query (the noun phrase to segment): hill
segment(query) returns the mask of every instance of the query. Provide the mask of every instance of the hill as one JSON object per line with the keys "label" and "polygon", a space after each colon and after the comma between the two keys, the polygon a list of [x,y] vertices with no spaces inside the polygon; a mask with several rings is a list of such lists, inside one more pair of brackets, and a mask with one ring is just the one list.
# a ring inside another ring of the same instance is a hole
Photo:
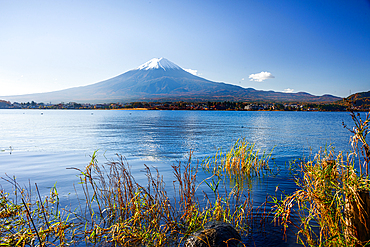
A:
{"label": "hill", "polygon": [[353,94],[346,98],[339,102],[342,104],[353,107],[356,110],[365,110],[370,109],[370,91],[366,92],[362,92]]}

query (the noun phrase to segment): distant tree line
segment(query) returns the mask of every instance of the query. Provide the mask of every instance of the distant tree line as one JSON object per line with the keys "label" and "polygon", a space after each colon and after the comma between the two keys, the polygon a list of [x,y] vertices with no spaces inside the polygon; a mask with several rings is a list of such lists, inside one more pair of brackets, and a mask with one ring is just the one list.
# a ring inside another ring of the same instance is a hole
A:
{"label": "distant tree line", "polygon": [[[354,104],[349,101],[344,100],[339,102],[327,104],[305,103],[282,103],[260,102],[242,102],[224,101],[214,102],[210,101],[204,102],[187,102],[183,101],[171,102],[142,102],[120,103],[109,103],[97,104],[79,103],[73,102],[53,104],[39,103],[33,101],[29,102],[21,103],[16,102],[12,103],[8,101],[0,100],[0,108],[5,109],[108,109],[137,109],[160,110],[215,110],[238,111],[345,111],[349,109],[360,111],[366,111],[370,110],[369,99],[361,99],[356,101]],[[362,104],[363,101],[367,104]]]}

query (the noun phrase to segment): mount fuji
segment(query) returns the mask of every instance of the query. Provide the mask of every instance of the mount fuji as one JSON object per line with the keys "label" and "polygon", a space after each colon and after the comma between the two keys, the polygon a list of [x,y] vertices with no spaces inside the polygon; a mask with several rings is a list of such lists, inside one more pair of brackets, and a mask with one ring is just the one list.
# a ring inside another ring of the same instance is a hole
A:
{"label": "mount fuji", "polygon": [[306,93],[284,93],[269,91],[262,91],[224,83],[210,81],[192,74],[186,71],[179,66],[164,58],[155,58],[134,69],[107,80],[86,86],[72,88],[53,92],[13,96],[0,97],[10,101],[26,102],[29,101],[58,103],[63,102],[98,103],[145,101],[222,101],[226,100],[233,101],[276,101],[333,102],[342,98],[329,95],[316,96]]}

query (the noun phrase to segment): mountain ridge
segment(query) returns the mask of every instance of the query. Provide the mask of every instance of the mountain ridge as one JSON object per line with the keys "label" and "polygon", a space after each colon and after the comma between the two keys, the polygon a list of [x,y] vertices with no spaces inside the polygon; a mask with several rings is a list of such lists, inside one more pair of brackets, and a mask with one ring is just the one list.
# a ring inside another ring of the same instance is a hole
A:
{"label": "mountain ridge", "polygon": [[3,98],[10,101],[26,102],[29,101],[58,103],[63,102],[98,103],[142,101],[176,101],[180,100],[187,101],[217,101],[221,100],[236,101],[267,101],[286,102],[290,101],[303,102],[332,102],[342,99],[331,95],[315,96],[305,92],[291,93],[286,93],[271,91],[264,91],[251,88],[245,88],[235,85],[219,82],[214,82],[192,74],[186,71],[177,65],[164,58],[154,58],[134,69],[109,79],[85,86],[76,87],[52,92],[11,96],[4,96]]}

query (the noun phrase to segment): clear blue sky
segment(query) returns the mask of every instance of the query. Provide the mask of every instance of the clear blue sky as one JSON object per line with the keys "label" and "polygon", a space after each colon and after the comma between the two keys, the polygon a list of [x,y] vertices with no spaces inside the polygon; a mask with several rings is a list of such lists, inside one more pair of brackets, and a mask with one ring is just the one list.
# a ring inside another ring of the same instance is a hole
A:
{"label": "clear blue sky", "polygon": [[183,68],[196,70],[198,75],[210,80],[229,83],[264,90],[299,92],[303,91],[318,95],[329,94],[345,97],[352,93],[370,90],[370,0],[279,0],[207,1],[177,0],[85,1],[44,1],[0,0],[0,96],[51,91],[96,83],[133,69],[155,57],[164,57]]}

